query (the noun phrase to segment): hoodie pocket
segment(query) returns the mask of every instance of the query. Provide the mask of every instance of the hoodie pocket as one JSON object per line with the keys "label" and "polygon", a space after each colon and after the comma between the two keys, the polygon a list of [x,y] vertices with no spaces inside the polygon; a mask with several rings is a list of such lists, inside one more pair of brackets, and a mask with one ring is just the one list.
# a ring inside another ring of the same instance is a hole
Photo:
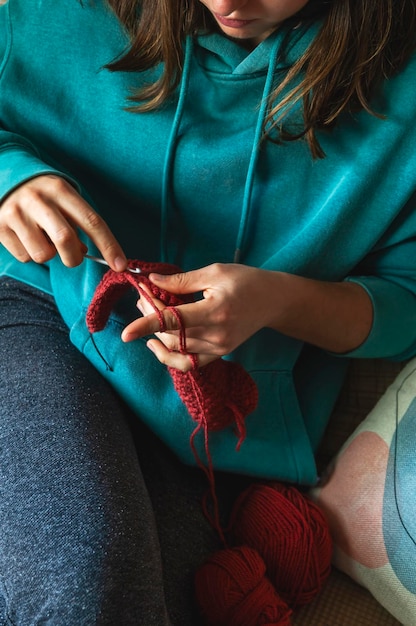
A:
{"label": "hoodie pocket", "polygon": [[[234,426],[208,433],[208,450],[214,469],[264,478],[314,485],[317,479],[315,462],[310,442],[298,402],[291,371],[261,371],[249,372],[258,386],[259,402],[255,411],[246,417],[246,436],[241,446],[237,451],[238,435]],[[103,375],[143,422],[147,424],[185,464],[195,465],[197,461],[190,443],[191,437],[196,425],[175,390],[168,369],[159,362],[147,348],[143,339],[125,345],[120,338],[122,326],[116,319],[110,319],[104,330],[90,336],[85,323],[85,316],[83,313],[71,328],[70,336],[73,342]],[[202,428],[193,442],[198,457],[206,464],[207,460],[206,442]]]}
{"label": "hoodie pocket", "polygon": [[259,401],[256,410],[246,418],[247,436],[239,451],[236,451],[236,434],[230,429],[229,436],[224,437],[224,431],[210,434],[210,448],[215,467],[222,469],[246,473],[256,476],[305,484],[315,484],[317,479],[315,460],[298,401],[291,371],[254,371],[250,372],[257,385],[259,393]]}

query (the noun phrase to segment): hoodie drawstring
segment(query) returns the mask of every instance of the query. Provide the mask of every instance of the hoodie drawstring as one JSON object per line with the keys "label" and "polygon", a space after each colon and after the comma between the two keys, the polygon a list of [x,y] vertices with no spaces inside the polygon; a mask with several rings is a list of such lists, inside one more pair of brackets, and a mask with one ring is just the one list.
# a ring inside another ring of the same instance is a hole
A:
{"label": "hoodie drawstring", "polygon": [[162,186],[161,213],[161,245],[160,256],[162,262],[168,262],[168,256],[167,245],[168,239],[168,222],[170,202],[169,196],[170,192],[170,183],[172,176],[172,168],[176,141],[182,117],[189,85],[189,80],[193,49],[193,37],[187,37],[185,42],[184,59],[179,98],[168,142],[167,147],[163,171]]}
{"label": "hoodie drawstring", "polygon": [[280,41],[277,37],[271,52],[265,83],[256,126],[255,133],[246,180],[243,199],[242,210],[240,220],[233,261],[235,263],[239,263],[243,254],[247,240],[248,228],[252,206],[252,195],[257,164],[260,152],[261,143],[264,123],[266,117],[270,94],[272,90],[274,74],[277,62],[278,53],[280,48]]}
{"label": "hoodie drawstring", "polygon": [[[281,43],[279,37],[276,37],[271,53],[257,121],[244,190],[242,208],[233,261],[239,263],[245,250],[248,234],[248,227],[252,210],[252,195],[257,164],[260,151],[263,129],[268,107],[269,99],[273,86],[274,75]],[[161,245],[160,256],[162,262],[168,262],[168,233],[169,211],[171,207],[170,194],[171,190],[172,170],[176,143],[189,86],[192,57],[194,46],[192,37],[187,37],[185,43],[184,62],[178,102],[167,146],[163,171],[161,209]]]}

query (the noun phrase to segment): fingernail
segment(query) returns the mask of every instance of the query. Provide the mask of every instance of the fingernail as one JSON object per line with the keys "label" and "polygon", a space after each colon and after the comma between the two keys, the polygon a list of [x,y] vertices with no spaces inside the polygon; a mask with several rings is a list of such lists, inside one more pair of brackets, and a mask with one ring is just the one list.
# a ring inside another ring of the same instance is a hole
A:
{"label": "fingernail", "polygon": [[168,279],[168,275],[161,274],[155,273],[152,272],[150,276],[154,279],[155,279],[159,282],[162,282],[167,280]]}
{"label": "fingernail", "polygon": [[114,264],[116,271],[123,271],[125,270],[127,266],[127,262],[125,258],[121,257],[116,257],[115,261],[114,259]]}
{"label": "fingernail", "polygon": [[122,341],[127,343],[136,339],[136,336],[134,332],[130,332],[126,330],[123,330],[121,337]]}

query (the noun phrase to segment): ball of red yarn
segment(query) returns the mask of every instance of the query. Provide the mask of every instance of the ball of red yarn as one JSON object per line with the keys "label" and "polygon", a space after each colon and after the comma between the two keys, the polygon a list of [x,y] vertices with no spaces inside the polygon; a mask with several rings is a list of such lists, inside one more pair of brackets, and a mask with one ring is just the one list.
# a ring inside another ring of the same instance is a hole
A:
{"label": "ball of red yarn", "polygon": [[292,611],[276,592],[272,585],[265,575],[266,568],[263,560],[255,550],[247,547],[239,547],[220,551],[215,554],[197,571],[195,579],[196,596],[200,607],[202,616],[207,626],[290,626],[290,616]]}
{"label": "ball of red yarn", "polygon": [[267,574],[276,589],[290,606],[307,604],[318,594],[330,572],[332,552],[332,543],[327,522],[322,512],[313,502],[294,487],[274,483],[267,485],[255,484],[242,493],[236,502],[232,513],[230,529],[234,543],[249,546],[257,551],[265,561]]}

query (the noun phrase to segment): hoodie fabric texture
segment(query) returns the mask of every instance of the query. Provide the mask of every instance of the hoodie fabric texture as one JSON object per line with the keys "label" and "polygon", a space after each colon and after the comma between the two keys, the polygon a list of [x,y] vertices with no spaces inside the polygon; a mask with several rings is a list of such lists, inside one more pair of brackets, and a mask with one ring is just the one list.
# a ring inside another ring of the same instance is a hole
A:
{"label": "hoodie fabric texture", "polygon": [[[326,281],[355,280],[367,290],[374,304],[374,323],[368,339],[354,352],[339,358],[268,329],[261,330],[227,358],[240,362],[255,380],[259,391],[259,406],[247,419],[247,438],[238,452],[233,428],[209,435],[212,458],[215,468],[309,484],[317,480],[314,455],[339,392],[349,357],[409,358],[416,353],[416,106],[416,59],[412,59],[400,74],[385,83],[373,106],[385,119],[364,113],[345,117],[333,133],[318,135],[327,158],[314,161],[304,141],[279,144],[258,141],[264,113],[263,99],[315,37],[318,26],[278,31],[250,52],[220,34],[202,34],[186,44],[184,77],[177,93],[158,111],[139,115],[125,110],[129,91],[158,76],[160,68],[144,73],[112,73],[103,67],[128,47],[128,38],[117,20],[102,0],[80,3],[75,0],[10,0],[0,6],[0,198],[33,177],[52,173],[69,179],[107,222],[129,258],[176,263],[185,271],[217,262],[239,262],[271,270],[283,271]],[[105,329],[90,337],[84,316],[104,269],[88,259],[76,268],[65,268],[57,257],[45,265],[20,264],[0,246],[0,271],[54,295],[73,342],[102,373],[135,411],[187,464],[195,461],[188,441],[195,425],[175,392],[168,372],[145,346],[145,339],[124,345],[120,339],[121,329],[137,314],[133,295],[119,306]],[[294,128],[301,119],[299,108],[288,112],[287,120]],[[89,241],[89,253],[97,252]]]}

